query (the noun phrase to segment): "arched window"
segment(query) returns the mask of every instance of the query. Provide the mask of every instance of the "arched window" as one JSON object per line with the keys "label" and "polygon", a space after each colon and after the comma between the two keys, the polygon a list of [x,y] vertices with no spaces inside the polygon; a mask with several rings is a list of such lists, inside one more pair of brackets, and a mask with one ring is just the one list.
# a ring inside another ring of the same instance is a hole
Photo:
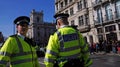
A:
{"label": "arched window", "polygon": [[37,22],[41,21],[40,20],[38,16],[37,18]]}
{"label": "arched window", "polygon": [[120,0],[116,1],[115,6],[117,14],[116,12],[116,14],[119,19],[120,15],[120,1],[118,1]]}

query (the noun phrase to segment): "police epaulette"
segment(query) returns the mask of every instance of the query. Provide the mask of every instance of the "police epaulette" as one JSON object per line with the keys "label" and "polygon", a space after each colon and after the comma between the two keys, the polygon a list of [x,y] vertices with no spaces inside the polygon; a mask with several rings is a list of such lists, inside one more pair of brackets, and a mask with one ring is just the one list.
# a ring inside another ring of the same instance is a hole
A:
{"label": "police epaulette", "polygon": [[[4,43],[0,46],[2,47],[8,38],[3,42]],[[10,37],[15,37],[16,35],[17,34],[9,36]]]}
{"label": "police epaulette", "polygon": [[49,34],[52,35],[54,35],[54,33]]}
{"label": "police epaulette", "polygon": [[8,37],[15,37],[17,35],[15,34],[10,36]]}
{"label": "police epaulette", "polygon": [[53,30],[55,31],[51,33],[51,35],[55,35],[53,34],[58,30]]}

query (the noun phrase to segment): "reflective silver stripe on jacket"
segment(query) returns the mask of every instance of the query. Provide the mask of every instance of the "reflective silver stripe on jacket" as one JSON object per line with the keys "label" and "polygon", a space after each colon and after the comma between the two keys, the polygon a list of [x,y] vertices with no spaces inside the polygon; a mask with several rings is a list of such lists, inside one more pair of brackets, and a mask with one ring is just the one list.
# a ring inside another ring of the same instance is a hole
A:
{"label": "reflective silver stripe on jacket", "polygon": [[23,52],[12,54],[11,54],[7,52],[0,52],[0,55],[7,56],[15,57],[20,56],[32,54],[30,51],[28,52]]}
{"label": "reflective silver stripe on jacket", "polygon": [[[17,36],[16,34],[15,36],[19,49],[19,53],[13,53],[12,55],[13,57],[17,57],[27,55],[32,54],[31,51],[27,52],[24,52],[23,49],[22,45],[18,37]],[[34,58],[28,58],[30,59],[25,59],[13,61],[11,63],[12,65],[24,63],[29,62],[31,62],[37,58],[32,59]]]}
{"label": "reflective silver stripe on jacket", "polygon": [[63,58],[68,59],[74,59],[80,57],[80,53],[78,53],[73,55],[67,56],[62,56]]}
{"label": "reflective silver stripe on jacket", "polygon": [[8,61],[0,60],[0,64],[4,64],[4,65],[8,63],[6,62]]}
{"label": "reflective silver stripe on jacket", "polygon": [[28,62],[32,62],[32,61],[37,59],[28,58],[30,59],[25,59],[14,61],[11,62],[12,65],[24,63]]}
{"label": "reflective silver stripe on jacket", "polygon": [[59,54],[55,52],[47,49],[46,53],[51,54],[55,56],[57,56]]}
{"label": "reflective silver stripe on jacket", "polygon": [[15,57],[20,56],[32,54],[30,50],[29,52],[23,52],[12,54],[11,58],[12,57]]}
{"label": "reflective silver stripe on jacket", "polygon": [[11,54],[7,52],[4,52],[0,51],[0,55],[7,56],[11,56]]}
{"label": "reflective silver stripe on jacket", "polygon": [[14,35],[15,38],[17,42],[19,49],[19,53],[13,53],[12,56],[13,57],[21,56],[26,55],[32,54],[31,51],[27,52],[24,52],[23,49],[22,45],[17,35]]}
{"label": "reflective silver stripe on jacket", "polygon": [[62,35],[62,36],[64,40],[64,42],[66,42],[76,40],[78,39],[77,33],[74,33],[70,34]]}
{"label": "reflective silver stripe on jacket", "polygon": [[66,48],[63,50],[60,51],[62,52],[66,52],[77,49],[81,49],[80,48],[79,44],[78,46],[74,46],[72,47]]}
{"label": "reflective silver stripe on jacket", "polygon": [[[57,31],[58,38],[60,42],[60,52],[68,52],[68,51],[71,51],[76,49],[80,49],[80,44],[78,44],[78,46],[73,46],[74,47],[64,48],[64,40],[63,40],[63,37],[59,31]],[[65,58],[77,58],[78,56],[80,56],[80,53],[71,56],[65,56]],[[77,40],[79,40],[79,38],[78,35],[76,34],[77,35],[77,37],[75,36],[75,38],[72,38]],[[76,32],[76,33],[78,33]],[[67,41],[67,40],[66,41]]]}
{"label": "reflective silver stripe on jacket", "polygon": [[23,48],[21,43],[18,38],[16,34],[15,36],[14,36],[17,42],[20,52],[23,52]]}
{"label": "reflective silver stripe on jacket", "polygon": [[60,44],[60,51],[63,51],[64,49],[64,44],[63,37],[62,37],[60,32],[59,31],[55,32],[57,33]]}
{"label": "reflective silver stripe on jacket", "polygon": [[54,59],[46,58],[44,58],[45,63],[46,62],[49,62],[54,63],[56,61]]}

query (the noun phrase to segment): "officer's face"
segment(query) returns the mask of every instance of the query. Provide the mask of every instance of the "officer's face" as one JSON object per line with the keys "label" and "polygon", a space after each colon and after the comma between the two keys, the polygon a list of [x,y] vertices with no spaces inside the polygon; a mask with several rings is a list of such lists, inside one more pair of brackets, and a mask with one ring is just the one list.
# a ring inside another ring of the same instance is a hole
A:
{"label": "officer's face", "polygon": [[25,36],[28,30],[28,26],[25,22],[24,24],[18,24],[16,27],[19,34],[20,32],[20,34]]}

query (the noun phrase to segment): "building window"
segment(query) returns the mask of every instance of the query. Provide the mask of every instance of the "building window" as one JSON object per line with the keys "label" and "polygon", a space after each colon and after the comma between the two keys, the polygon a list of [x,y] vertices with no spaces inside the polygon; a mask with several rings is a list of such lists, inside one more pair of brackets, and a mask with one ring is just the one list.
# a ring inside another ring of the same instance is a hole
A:
{"label": "building window", "polygon": [[58,4],[56,4],[56,10],[58,10]]}
{"label": "building window", "polygon": [[115,25],[113,25],[109,27],[110,29],[110,31],[116,31],[116,29]]}
{"label": "building window", "polygon": [[87,6],[87,1],[85,0],[83,0],[84,4],[84,8],[88,7]]}
{"label": "building window", "polygon": [[116,12],[117,18],[120,18],[120,0],[116,1],[115,5],[116,9]]}
{"label": "building window", "polygon": [[105,6],[106,18],[105,20],[112,20],[112,10],[109,4],[108,4],[106,5]]}
{"label": "building window", "polygon": [[97,11],[97,17],[98,23],[102,23],[102,12],[100,8],[98,8]]}
{"label": "building window", "polygon": [[61,4],[61,8],[63,8],[63,2],[59,3]]}
{"label": "building window", "polygon": [[83,16],[79,16],[78,18],[79,22],[79,26],[80,26],[84,25],[83,18]]}
{"label": "building window", "polygon": [[94,2],[98,3],[102,1],[101,0],[97,0]]}
{"label": "building window", "polygon": [[89,19],[88,14],[85,14],[85,25],[89,25]]}
{"label": "building window", "polygon": [[72,20],[71,23],[71,25],[75,25],[74,22],[74,20]]}
{"label": "building window", "polygon": [[105,27],[105,32],[109,32],[116,31],[116,29],[115,25],[111,25],[113,26],[109,26]]}
{"label": "building window", "polygon": [[68,3],[68,0],[65,0],[65,7]]}
{"label": "building window", "polygon": [[82,1],[79,1],[77,4],[78,11],[79,10],[83,9],[82,8]]}
{"label": "building window", "polygon": [[107,41],[117,41],[117,34],[113,32],[108,33],[110,34],[106,34],[106,37]]}
{"label": "building window", "polygon": [[41,21],[40,20],[39,16],[38,18],[37,16],[37,22]]}
{"label": "building window", "polygon": [[103,35],[98,35],[98,38],[101,43],[103,40]]}
{"label": "building window", "polygon": [[105,27],[105,32],[109,32],[109,27]]}
{"label": "building window", "polygon": [[74,13],[73,8],[74,7],[70,8],[70,15],[73,15]]}
{"label": "building window", "polygon": [[40,33],[38,32],[37,34],[39,38],[40,34]]}
{"label": "building window", "polygon": [[69,4],[70,3],[74,0],[69,0]]}
{"label": "building window", "polygon": [[98,34],[103,33],[103,28],[98,28],[97,30]]}

